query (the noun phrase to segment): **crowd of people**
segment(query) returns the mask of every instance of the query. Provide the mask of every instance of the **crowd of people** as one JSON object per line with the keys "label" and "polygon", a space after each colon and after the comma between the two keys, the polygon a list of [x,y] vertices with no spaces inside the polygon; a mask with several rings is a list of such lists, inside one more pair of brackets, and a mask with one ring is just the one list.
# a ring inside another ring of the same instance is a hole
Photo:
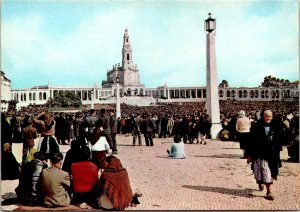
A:
{"label": "crowd of people", "polygon": [[[204,102],[195,103],[172,103],[143,107],[121,105],[122,117],[116,117],[114,111],[100,110],[85,110],[74,113],[70,112],[49,112],[42,106],[23,108],[19,111],[10,111],[1,114],[2,180],[21,179],[16,192],[22,204],[42,205],[49,207],[68,206],[71,202],[83,208],[97,207],[121,210],[129,206],[132,196],[128,175],[126,170],[116,156],[118,152],[116,134],[122,133],[126,136],[132,136],[132,146],[139,145],[143,145],[142,135],[144,135],[145,145],[150,146],[156,145],[152,138],[163,139],[167,137],[174,137],[174,143],[167,152],[169,157],[183,159],[187,157],[184,148],[184,144],[207,144],[206,140],[210,135],[210,117],[206,112]],[[223,128],[219,135],[221,140],[240,141],[240,148],[244,150],[244,156],[251,165],[260,190],[266,185],[267,191],[267,199],[274,199],[271,190],[271,184],[278,174],[278,169],[281,165],[279,155],[282,145],[287,145],[290,149],[299,140],[299,104],[294,102],[276,102],[220,101],[221,123]],[[22,163],[18,165],[12,153],[11,146],[13,142],[23,143]],[[64,162],[59,145],[70,145],[71,149],[67,152]],[[293,152],[293,157],[299,158],[299,150]],[[34,142],[35,138],[39,138],[38,145],[35,149]],[[112,154],[107,154],[110,149]]]}

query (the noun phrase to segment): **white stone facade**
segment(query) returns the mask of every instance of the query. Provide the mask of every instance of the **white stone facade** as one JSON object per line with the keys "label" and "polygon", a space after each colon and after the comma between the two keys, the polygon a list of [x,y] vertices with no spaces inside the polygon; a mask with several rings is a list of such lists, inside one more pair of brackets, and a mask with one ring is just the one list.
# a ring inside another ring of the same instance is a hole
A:
{"label": "white stone facade", "polygon": [[10,83],[11,81],[6,77],[4,72],[2,70],[1,73],[1,111],[6,111],[8,107],[8,101],[12,100],[11,99],[11,87]]}
{"label": "white stone facade", "polygon": [[[40,105],[45,104],[50,97],[56,92],[72,91],[78,94],[82,101],[83,105],[112,103],[116,103],[116,77],[119,76],[120,82],[120,102],[135,105],[149,105],[158,102],[181,102],[206,101],[206,86],[192,87],[168,87],[167,84],[154,88],[146,88],[140,82],[139,71],[133,62],[132,57],[132,50],[129,38],[128,30],[126,29],[123,37],[122,60],[122,64],[115,64],[112,69],[107,72],[107,79],[102,82],[102,88],[95,86],[78,87],[70,86],[52,86],[49,81],[47,85],[41,86],[37,86],[27,89],[11,89],[9,80],[5,77],[3,72],[1,72],[1,99],[14,100],[18,100],[17,108],[30,105]],[[235,100],[239,101],[243,100],[256,101],[290,101],[294,100],[298,101],[299,97],[299,80],[285,87],[256,87],[252,88],[244,87],[234,88],[236,87],[223,87],[218,89],[219,100]],[[5,107],[1,101],[1,108]]]}

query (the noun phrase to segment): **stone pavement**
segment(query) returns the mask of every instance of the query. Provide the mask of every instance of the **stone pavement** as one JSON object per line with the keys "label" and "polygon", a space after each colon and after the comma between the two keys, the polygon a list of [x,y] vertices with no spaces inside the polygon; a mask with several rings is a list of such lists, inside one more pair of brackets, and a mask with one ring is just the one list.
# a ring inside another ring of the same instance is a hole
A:
{"label": "stone pavement", "polygon": [[[142,192],[143,196],[139,198],[141,203],[135,207],[129,207],[128,210],[300,210],[300,164],[288,162],[287,152],[286,148],[281,152],[282,164],[277,181],[274,181],[273,192],[276,200],[270,201],[265,199],[266,191],[259,191],[250,168],[245,159],[240,159],[242,152],[239,148],[239,143],[235,142],[225,142],[214,140],[209,140],[207,145],[193,144],[185,144],[187,159],[171,159],[167,157],[166,151],[170,146],[173,141],[172,138],[162,139],[154,138],[154,147],[146,147],[143,137],[143,146],[132,146],[132,136],[127,137],[118,134],[117,138],[119,154],[117,156],[128,171],[132,190],[138,189]],[[2,199],[8,196],[14,196],[14,189],[17,185],[17,180],[12,181],[2,181],[1,188]],[[1,210],[13,210],[17,205],[10,205],[8,206],[3,206]],[[66,152],[69,146],[61,146],[62,152]],[[13,147],[17,152],[18,147]]]}

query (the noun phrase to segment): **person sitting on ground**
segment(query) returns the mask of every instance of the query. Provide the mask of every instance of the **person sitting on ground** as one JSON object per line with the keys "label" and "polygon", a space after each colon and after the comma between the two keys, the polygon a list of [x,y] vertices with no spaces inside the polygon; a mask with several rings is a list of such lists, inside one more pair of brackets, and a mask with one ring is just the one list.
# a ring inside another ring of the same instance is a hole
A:
{"label": "person sitting on ground", "polygon": [[88,205],[95,206],[97,205],[96,194],[96,189],[95,189],[98,183],[98,169],[96,165],[90,161],[89,162],[90,155],[90,151],[88,147],[83,147],[80,151],[79,155],[79,159],[80,161],[72,163],[71,168],[71,173],[73,180],[73,197],[72,202],[82,208],[92,208]]}
{"label": "person sitting on ground", "polygon": [[129,206],[131,202],[132,198],[132,192],[127,171],[122,165],[119,159],[112,155],[105,158],[105,167],[103,172],[100,177],[99,184],[99,194],[100,196],[98,200],[99,207],[105,210],[123,210]]}
{"label": "person sitting on ground", "polygon": [[37,152],[33,154],[34,157],[31,161],[24,164],[23,165],[21,169],[21,174],[18,187],[15,189],[19,202],[23,205],[28,205],[33,206],[38,205],[42,205],[42,194],[40,180],[41,171],[48,167],[47,163],[46,162],[46,155],[41,152]]}
{"label": "person sitting on ground", "polygon": [[70,148],[67,152],[65,156],[64,163],[63,161],[62,169],[70,174],[71,174],[71,167],[72,163],[77,162],[80,160],[80,141],[76,140],[72,140],[71,143]]}
{"label": "person sitting on ground", "polygon": [[4,143],[1,149],[1,180],[12,180],[19,179],[20,169],[19,171],[20,166],[11,150],[11,144],[9,143]]}
{"label": "person sitting on ground", "polygon": [[92,154],[92,162],[96,164],[99,170],[104,168],[104,161],[106,157],[106,153],[110,148],[109,144],[106,139],[106,137],[103,133],[102,122],[100,119],[99,121],[93,132],[90,137],[88,144]]}
{"label": "person sitting on ground", "polygon": [[70,189],[70,177],[68,173],[62,170],[61,169],[63,159],[63,155],[59,152],[60,153],[55,153],[50,155],[50,157],[51,167],[47,168],[42,171],[41,179],[41,183],[43,195],[43,198],[44,206],[48,207],[52,207],[67,206],[70,204],[69,187]]}
{"label": "person sitting on ground", "polygon": [[171,149],[169,150],[167,150],[167,152],[169,156],[170,157],[175,158],[182,159],[186,158],[186,155],[184,147],[184,143],[182,142],[181,141],[180,135],[175,135],[174,138],[174,142],[175,143],[171,144]]}

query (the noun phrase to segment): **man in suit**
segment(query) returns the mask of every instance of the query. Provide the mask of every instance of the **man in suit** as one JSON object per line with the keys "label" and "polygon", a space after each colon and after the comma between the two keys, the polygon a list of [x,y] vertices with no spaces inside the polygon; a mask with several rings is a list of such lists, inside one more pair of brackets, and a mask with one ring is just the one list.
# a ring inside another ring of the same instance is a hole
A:
{"label": "man in suit", "polygon": [[142,123],[142,128],[141,126],[145,139],[146,146],[151,146],[155,145],[153,143],[153,131],[155,131],[156,130],[155,125],[153,121],[150,117],[149,114],[146,113],[145,116],[145,118]]}
{"label": "man in suit", "polygon": [[112,154],[116,154],[118,153],[116,148],[113,143],[111,135],[111,117],[107,114],[105,109],[103,107],[100,112],[101,114],[98,119],[99,119],[98,126],[102,126],[103,130],[103,134],[106,138],[106,139],[109,144],[111,150],[112,148]]}
{"label": "man in suit", "polygon": [[58,152],[59,153],[55,153],[50,156],[51,167],[43,170],[42,173],[41,178],[41,182],[43,197],[43,201],[45,206],[47,207],[51,207],[68,206],[70,203],[70,197],[68,192],[70,187],[70,177],[68,173],[62,170],[61,169],[62,164],[63,160],[63,156],[62,153]]}
{"label": "man in suit", "polygon": [[141,118],[139,113],[138,112],[136,117],[134,117],[133,122],[133,146],[135,146],[136,142],[136,137],[138,137],[138,142],[140,147],[142,145],[141,138],[141,133],[140,126],[142,122],[142,118]]}
{"label": "man in suit", "polygon": [[115,149],[116,149],[114,153],[115,154],[117,154],[117,143],[116,138],[117,130],[118,122],[114,111],[110,111],[110,116],[111,120],[110,124],[111,132],[112,143]]}
{"label": "man in suit", "polygon": [[[85,128],[86,136],[87,140],[89,141],[92,134],[96,126],[96,124],[98,120],[98,118],[96,116],[96,111],[93,109],[90,110],[90,115],[88,116],[84,119],[84,123],[83,123]],[[85,141],[84,142],[85,144]]]}

